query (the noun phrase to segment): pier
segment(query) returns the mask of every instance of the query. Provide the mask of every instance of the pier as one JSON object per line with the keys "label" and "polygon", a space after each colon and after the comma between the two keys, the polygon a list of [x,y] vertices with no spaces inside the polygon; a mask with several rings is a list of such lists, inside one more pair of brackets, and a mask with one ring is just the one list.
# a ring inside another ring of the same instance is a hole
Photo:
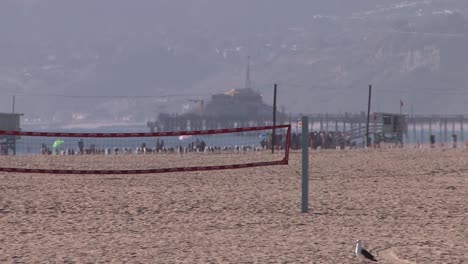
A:
{"label": "pier", "polygon": [[[437,143],[445,144],[452,141],[452,135],[456,135],[459,142],[464,142],[467,137],[465,133],[465,126],[468,122],[468,115],[435,115],[405,115],[405,122],[403,132],[405,142],[419,143],[422,144],[429,143],[430,135],[435,135]],[[273,118],[241,119],[204,117],[197,115],[193,115],[161,114],[157,121],[147,122],[147,126],[151,132],[162,131],[200,130],[239,127],[273,125]],[[366,113],[363,112],[359,113],[354,113],[332,114],[328,113],[312,114],[306,114],[309,118],[309,131],[339,131],[352,133],[354,139],[365,138],[367,117]],[[279,114],[275,124],[291,124],[294,131],[299,131],[299,122],[302,115],[291,115]],[[377,133],[381,128],[376,119],[376,113],[372,113],[370,119],[370,134]]]}

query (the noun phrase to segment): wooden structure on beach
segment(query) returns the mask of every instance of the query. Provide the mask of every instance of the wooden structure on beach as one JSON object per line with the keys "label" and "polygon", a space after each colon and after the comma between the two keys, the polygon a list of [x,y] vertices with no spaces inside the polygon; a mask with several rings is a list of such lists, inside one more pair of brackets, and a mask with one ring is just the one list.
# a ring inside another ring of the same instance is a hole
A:
{"label": "wooden structure on beach", "polygon": [[[0,113],[0,130],[10,130],[17,131],[21,130],[20,125],[20,117],[24,114],[12,113]],[[0,135],[0,155],[8,155],[11,149],[13,155],[16,155],[16,141],[20,138],[13,136],[4,136]]]}

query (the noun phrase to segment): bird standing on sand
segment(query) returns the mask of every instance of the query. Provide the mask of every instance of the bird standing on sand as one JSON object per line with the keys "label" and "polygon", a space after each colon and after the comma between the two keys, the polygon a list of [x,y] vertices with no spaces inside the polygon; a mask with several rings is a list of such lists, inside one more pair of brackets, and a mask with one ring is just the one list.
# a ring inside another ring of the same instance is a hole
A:
{"label": "bird standing on sand", "polygon": [[359,258],[363,258],[369,260],[377,262],[377,261],[374,256],[365,249],[364,248],[362,245],[362,241],[361,240],[357,240],[356,244],[355,253]]}

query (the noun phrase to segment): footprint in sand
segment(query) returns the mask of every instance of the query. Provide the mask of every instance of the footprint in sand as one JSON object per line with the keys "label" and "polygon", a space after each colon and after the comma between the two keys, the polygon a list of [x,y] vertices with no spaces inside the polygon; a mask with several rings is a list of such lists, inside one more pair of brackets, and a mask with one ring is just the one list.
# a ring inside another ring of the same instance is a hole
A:
{"label": "footprint in sand", "polygon": [[393,248],[385,248],[387,249],[382,249],[378,251],[377,252],[377,257],[378,255],[380,259],[388,261],[388,263],[403,264],[418,264],[415,262],[399,258],[395,252]]}
{"label": "footprint in sand", "polygon": [[[410,245],[396,245],[392,247],[378,248],[373,250],[376,254],[381,263],[409,264],[424,263],[431,263],[431,261],[439,263],[448,263],[450,256],[449,252],[441,251],[442,246],[437,245],[424,242],[423,243]],[[418,259],[417,262],[409,260],[404,256],[410,257],[414,260]]]}

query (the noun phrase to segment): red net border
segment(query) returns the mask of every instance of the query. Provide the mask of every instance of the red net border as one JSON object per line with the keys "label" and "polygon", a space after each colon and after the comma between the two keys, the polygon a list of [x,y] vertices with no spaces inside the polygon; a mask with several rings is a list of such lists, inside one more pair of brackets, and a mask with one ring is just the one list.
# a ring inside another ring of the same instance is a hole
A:
{"label": "red net border", "polygon": [[173,136],[196,135],[200,135],[221,134],[228,133],[245,132],[254,131],[275,129],[284,128],[288,128],[288,132],[289,132],[291,125],[277,125],[275,126],[245,127],[240,128],[220,129],[209,130],[189,131],[169,132],[127,133],[73,133],[51,132],[34,132],[22,131],[0,130],[0,135],[17,136],[33,136],[56,137],[72,137],[95,138],[101,138],[105,137],[109,138],[130,137],[162,137]]}
{"label": "red net border", "polygon": [[289,152],[291,132],[291,125],[278,125],[276,126],[248,127],[241,128],[223,129],[196,131],[166,132],[142,133],[71,133],[49,132],[38,132],[16,131],[0,130],[0,135],[21,136],[37,136],[60,137],[80,137],[87,138],[92,137],[96,138],[109,137],[164,137],[171,136],[194,135],[204,135],[243,132],[287,128],[285,151],[285,155],[283,159],[278,161],[250,163],[229,165],[213,166],[182,167],[154,169],[134,170],[70,170],[48,169],[9,168],[0,167],[0,172],[19,173],[52,174],[84,174],[88,175],[129,174],[151,174],[177,172],[210,171],[217,170],[238,169],[265,166],[284,165],[288,165],[289,159]]}

